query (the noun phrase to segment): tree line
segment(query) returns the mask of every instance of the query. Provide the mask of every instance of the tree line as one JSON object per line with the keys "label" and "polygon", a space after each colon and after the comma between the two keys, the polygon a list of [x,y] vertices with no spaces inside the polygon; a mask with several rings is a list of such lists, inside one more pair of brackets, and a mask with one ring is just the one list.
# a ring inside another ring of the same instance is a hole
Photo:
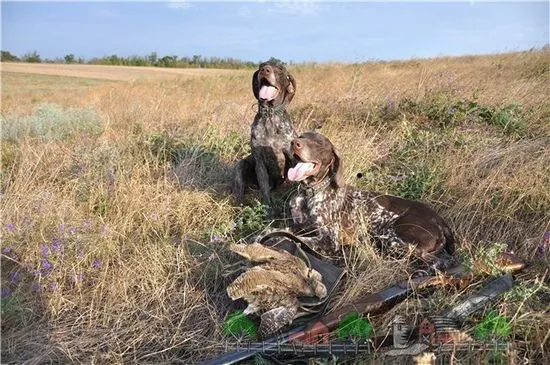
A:
{"label": "tree line", "polygon": [[1,62],[48,63],[79,64],[104,65],[143,66],[181,68],[227,68],[232,69],[257,67],[257,63],[232,58],[210,57],[206,57],[198,55],[180,57],[176,55],[158,56],[155,51],[145,56],[126,56],[110,55],[99,58],[95,57],[90,59],[78,58],[73,54],[68,54],[61,58],[57,58],[53,59],[43,58],[35,51],[27,53],[19,57],[7,51],[1,50]]}

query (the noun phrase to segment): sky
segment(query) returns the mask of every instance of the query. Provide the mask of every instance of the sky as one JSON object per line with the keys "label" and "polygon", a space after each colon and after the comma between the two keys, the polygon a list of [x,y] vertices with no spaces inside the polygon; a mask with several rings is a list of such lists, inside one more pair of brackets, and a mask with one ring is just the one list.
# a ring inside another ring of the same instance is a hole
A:
{"label": "sky", "polygon": [[358,62],[373,60],[389,60],[492,53],[525,50],[535,47],[539,48],[549,43],[549,1],[521,2],[493,2],[477,1],[447,2],[388,2],[258,1],[229,1],[221,2],[201,1],[141,2],[137,1],[115,2],[98,1],[84,2],[49,2],[1,1],[1,49],[19,56],[36,50],[43,58],[61,58],[68,54],[86,58],[107,56],[113,54],[124,56],[149,54],[154,51],[160,56],[171,55],[186,56],[229,57],[256,62],[275,57],[288,62],[325,62],[329,61]]}

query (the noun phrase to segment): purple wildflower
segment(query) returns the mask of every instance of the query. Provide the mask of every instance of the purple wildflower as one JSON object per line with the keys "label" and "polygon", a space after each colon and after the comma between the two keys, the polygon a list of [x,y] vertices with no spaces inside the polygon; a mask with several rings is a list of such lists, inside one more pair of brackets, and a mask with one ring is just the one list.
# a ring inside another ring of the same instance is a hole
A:
{"label": "purple wildflower", "polygon": [[47,257],[49,254],[49,248],[45,245],[40,245],[40,252],[42,257]]}
{"label": "purple wildflower", "polygon": [[9,279],[11,283],[16,285],[19,283],[20,277],[20,272],[18,271],[11,271],[9,275]]}
{"label": "purple wildflower", "polygon": [[31,285],[31,290],[34,292],[40,291],[41,289],[41,287],[39,283],[37,282],[33,282]]}
{"label": "purple wildflower", "polygon": [[76,252],[76,256],[78,259],[82,259],[83,258],[85,254],[84,255],[84,251],[81,245],[79,245],[81,244],[77,245]]}
{"label": "purple wildflower", "polygon": [[56,281],[52,281],[49,286],[51,290],[55,290],[56,289],[58,285]]}
{"label": "purple wildflower", "polygon": [[13,257],[14,253],[13,255],[13,249],[11,247],[7,247],[3,249],[2,248],[2,253],[6,254],[5,255],[9,257]]}
{"label": "purple wildflower", "polygon": [[64,223],[63,223],[59,225],[59,231],[60,233],[64,233],[65,229],[65,227],[66,227]]}
{"label": "purple wildflower", "polygon": [[52,241],[51,250],[52,252],[57,253],[61,253],[63,249],[63,246],[60,240],[59,239],[55,239]]}
{"label": "purple wildflower", "polygon": [[47,275],[53,268],[53,264],[49,261],[46,259],[44,258],[40,260],[40,261],[42,268],[43,273]]}
{"label": "purple wildflower", "polygon": [[85,172],[87,167],[86,163],[85,163],[82,162],[77,165],[78,171],[81,174]]}
{"label": "purple wildflower", "polygon": [[91,266],[94,269],[100,269],[102,265],[101,261],[97,258],[95,258],[92,263]]}
{"label": "purple wildflower", "polygon": [[70,233],[73,235],[75,235],[77,232],[77,227],[72,226],[70,229]]}
{"label": "purple wildflower", "polygon": [[11,291],[10,289],[6,287],[7,288],[2,288],[1,293],[1,299],[6,299],[11,296]]}
{"label": "purple wildflower", "polygon": [[12,223],[10,223],[6,225],[6,229],[8,233],[12,233],[15,229],[15,225]]}
{"label": "purple wildflower", "polygon": [[540,244],[538,245],[537,250],[539,253],[544,255],[545,254],[548,252],[550,252],[550,230],[548,231],[546,231]]}
{"label": "purple wildflower", "polygon": [[213,235],[212,241],[214,242],[218,242],[222,240],[221,236],[217,235],[215,235],[214,237]]}

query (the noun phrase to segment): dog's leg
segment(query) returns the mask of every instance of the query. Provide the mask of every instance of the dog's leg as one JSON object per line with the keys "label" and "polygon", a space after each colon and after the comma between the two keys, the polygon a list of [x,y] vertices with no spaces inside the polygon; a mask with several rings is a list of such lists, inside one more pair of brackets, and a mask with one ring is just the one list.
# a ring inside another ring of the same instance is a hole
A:
{"label": "dog's leg", "polygon": [[236,202],[237,205],[241,205],[243,201],[244,197],[245,187],[244,174],[244,170],[246,167],[246,163],[244,159],[242,159],[236,164],[234,174],[232,188],[232,192],[235,196]]}
{"label": "dog's leg", "polygon": [[257,162],[255,167],[256,175],[259,185],[262,196],[263,203],[267,206],[271,208],[271,189],[270,178],[265,164],[261,162]]}
{"label": "dog's leg", "polygon": [[245,191],[249,186],[257,184],[255,177],[255,162],[253,156],[249,155],[238,162],[235,167],[232,185],[232,193],[236,196],[235,200],[237,205],[241,205],[243,203]]}

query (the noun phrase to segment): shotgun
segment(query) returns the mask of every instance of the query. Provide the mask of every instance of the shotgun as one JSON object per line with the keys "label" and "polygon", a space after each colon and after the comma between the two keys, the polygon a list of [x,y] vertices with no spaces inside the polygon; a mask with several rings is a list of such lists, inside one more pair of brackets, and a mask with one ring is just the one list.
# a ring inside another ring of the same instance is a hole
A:
{"label": "shotgun", "polygon": [[[250,358],[260,353],[270,352],[285,344],[302,343],[314,344],[319,343],[329,344],[329,334],[338,327],[342,317],[354,311],[364,315],[374,315],[386,312],[415,292],[427,288],[450,283],[461,284],[470,280],[472,276],[468,268],[461,264],[454,266],[441,275],[423,276],[401,281],[376,293],[367,294],[355,300],[337,311],[310,321],[303,325],[298,326],[284,333],[275,336],[262,342],[261,346],[245,347],[199,363],[203,365],[231,365]],[[502,252],[497,259],[499,267],[514,271],[522,269],[524,265],[519,258],[511,254]]]}
{"label": "shotgun", "polygon": [[[370,314],[374,315],[386,312],[414,292],[429,287],[442,284],[446,278],[439,276],[424,276],[402,281],[388,287],[376,293],[365,295],[356,300],[337,311],[294,328],[282,334],[273,337],[264,341],[261,347],[247,348],[227,353],[213,359],[202,362],[201,365],[231,365],[250,358],[257,354],[276,349],[280,345],[288,343],[328,343],[330,332],[337,328],[340,323],[341,318],[348,313],[355,311],[364,315]],[[462,276],[462,272],[456,276]]]}

